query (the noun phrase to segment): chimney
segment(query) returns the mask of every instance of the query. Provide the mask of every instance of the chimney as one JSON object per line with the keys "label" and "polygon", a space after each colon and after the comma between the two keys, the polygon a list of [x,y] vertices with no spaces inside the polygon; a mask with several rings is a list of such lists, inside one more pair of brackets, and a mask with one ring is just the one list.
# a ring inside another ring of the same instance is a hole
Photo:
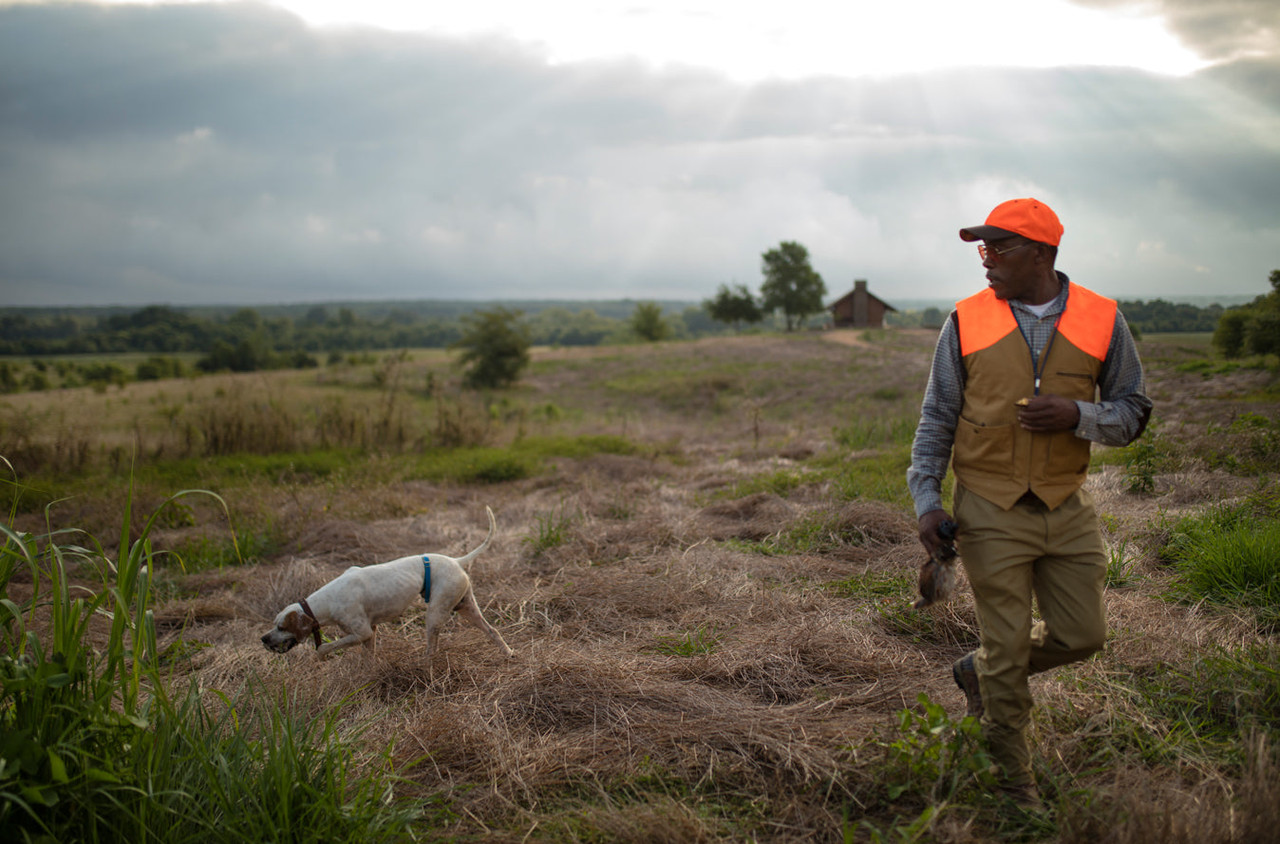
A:
{"label": "chimney", "polygon": [[867,326],[869,321],[869,295],[867,291],[867,281],[859,278],[855,283],[852,305],[852,315],[854,327]]}

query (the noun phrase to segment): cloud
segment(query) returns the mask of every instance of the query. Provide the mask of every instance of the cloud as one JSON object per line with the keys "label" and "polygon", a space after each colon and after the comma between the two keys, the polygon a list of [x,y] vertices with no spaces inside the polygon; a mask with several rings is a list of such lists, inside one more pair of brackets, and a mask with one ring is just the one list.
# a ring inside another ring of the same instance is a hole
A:
{"label": "cloud", "polygon": [[0,288],[8,304],[255,303],[363,298],[706,298],[722,283],[760,283],[760,254],[783,240],[801,240],[836,296],[856,278],[868,278],[881,298],[955,298],[981,284],[980,266],[954,233],[1010,195],[1037,195],[1056,207],[1067,225],[1062,264],[1074,277],[1112,295],[1152,297],[1261,290],[1280,259],[1274,197],[1280,194],[1280,115],[1210,72],[1179,79],[1120,69],[966,70],[862,79],[822,78],[747,84],[693,68],[658,71],[630,61],[551,64],[535,49],[501,38],[445,38],[356,29],[317,30],[264,5],[187,5],[153,7],[70,5],[0,7]]}
{"label": "cloud", "polygon": [[1098,0],[1071,0],[1078,5],[1130,13],[1159,16],[1182,43],[1202,57],[1215,63],[1204,75],[1234,90],[1246,93],[1268,104],[1274,109],[1280,108],[1280,4],[1272,0]]}
{"label": "cloud", "polygon": [[1157,15],[1165,19],[1170,29],[1182,42],[1205,58],[1215,61],[1232,61],[1245,58],[1280,57],[1280,6],[1272,0],[1151,0],[1072,0],[1075,4],[1087,7]]}

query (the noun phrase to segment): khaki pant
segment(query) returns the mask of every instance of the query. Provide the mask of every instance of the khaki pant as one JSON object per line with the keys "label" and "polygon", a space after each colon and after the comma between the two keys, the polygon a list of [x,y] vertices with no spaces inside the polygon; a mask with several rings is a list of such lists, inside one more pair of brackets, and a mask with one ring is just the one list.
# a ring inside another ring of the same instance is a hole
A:
{"label": "khaki pant", "polygon": [[[1107,633],[1103,597],[1106,569],[1106,556],[1091,496],[1081,489],[1052,511],[1038,501],[1020,502],[1007,512],[958,484],[954,498],[959,550],[975,598],[981,641],[975,660],[984,707],[983,730],[990,751],[1010,783],[1032,782],[1026,735],[1032,705],[1028,675],[1086,658],[1103,647]],[[1033,594],[1041,619],[1033,624],[1032,603]]]}

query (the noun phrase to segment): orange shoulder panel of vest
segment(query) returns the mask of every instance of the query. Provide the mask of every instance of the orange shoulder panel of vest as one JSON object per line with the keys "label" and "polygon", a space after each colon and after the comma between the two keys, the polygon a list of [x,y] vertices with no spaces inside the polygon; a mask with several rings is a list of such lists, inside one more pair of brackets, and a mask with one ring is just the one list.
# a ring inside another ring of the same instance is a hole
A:
{"label": "orange shoulder panel of vest", "polygon": [[1099,360],[1105,360],[1113,334],[1118,306],[1116,301],[1071,282],[1068,300],[1068,305],[1058,324],[1058,330],[1068,341],[1087,354]]}
{"label": "orange shoulder panel of vest", "polygon": [[986,288],[978,293],[958,302],[956,307],[959,326],[960,353],[963,357],[989,347],[1017,329],[1017,321],[1007,303],[998,299],[990,288]]}

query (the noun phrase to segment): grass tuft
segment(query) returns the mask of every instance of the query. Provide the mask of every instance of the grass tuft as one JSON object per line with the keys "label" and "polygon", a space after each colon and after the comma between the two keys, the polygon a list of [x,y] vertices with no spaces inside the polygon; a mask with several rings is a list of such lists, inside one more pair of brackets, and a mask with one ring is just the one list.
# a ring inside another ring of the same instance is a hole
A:
{"label": "grass tuft", "polygon": [[566,504],[562,503],[551,511],[535,516],[535,526],[533,532],[522,540],[530,548],[534,556],[540,555],[569,541],[572,531],[572,526],[577,517],[567,512]]}
{"label": "grass tuft", "polygon": [[1280,545],[1280,518],[1276,511],[1280,504],[1280,498],[1273,493],[1263,493],[1242,504],[1217,506],[1201,516],[1182,517],[1173,526],[1168,540],[1160,551],[1161,558],[1173,564],[1176,574],[1174,594],[1188,602],[1205,601],[1229,607],[1244,607],[1257,611],[1264,625],[1274,628],[1280,620]]}
{"label": "grass tuft", "polygon": [[700,626],[695,629],[679,635],[658,637],[658,642],[654,649],[655,653],[669,656],[686,657],[708,654],[714,651],[722,638],[722,634],[714,627]]}

